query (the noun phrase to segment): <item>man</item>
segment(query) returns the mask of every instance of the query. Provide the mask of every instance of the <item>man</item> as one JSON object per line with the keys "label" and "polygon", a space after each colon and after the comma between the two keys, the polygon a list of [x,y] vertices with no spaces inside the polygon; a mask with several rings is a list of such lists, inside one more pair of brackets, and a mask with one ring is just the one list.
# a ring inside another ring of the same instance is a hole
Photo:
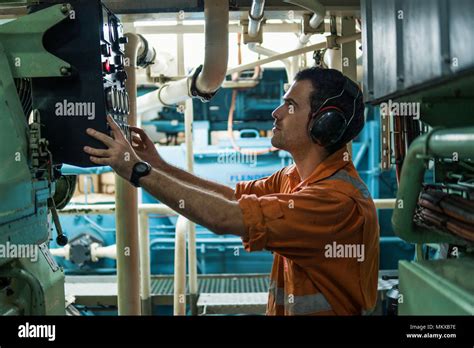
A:
{"label": "man", "polygon": [[[253,251],[265,249],[273,252],[274,256],[267,310],[267,315],[359,315],[375,306],[378,274],[379,232],[375,207],[367,189],[358,175],[347,151],[346,144],[358,134],[364,125],[362,94],[356,85],[336,70],[312,68],[298,72],[294,82],[284,96],[284,103],[273,112],[274,123],[272,144],[291,153],[295,164],[284,168],[267,178],[238,183],[235,190],[223,185],[199,178],[168,164],[160,157],[151,141],[141,129],[134,127],[133,146],[129,144],[116,124],[109,118],[114,138],[90,129],[87,133],[107,145],[107,150],[84,148],[95,164],[109,165],[121,176],[142,187],[162,202],[191,220],[218,234],[232,234],[241,236],[246,250]],[[141,160],[150,162],[150,168]]]}

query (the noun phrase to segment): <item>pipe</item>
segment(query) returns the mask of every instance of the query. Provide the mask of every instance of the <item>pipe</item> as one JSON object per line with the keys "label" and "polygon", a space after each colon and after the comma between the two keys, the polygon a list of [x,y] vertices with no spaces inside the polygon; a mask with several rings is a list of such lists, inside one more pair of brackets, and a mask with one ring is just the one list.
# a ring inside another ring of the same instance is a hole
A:
{"label": "pipe", "polygon": [[[141,315],[140,296],[140,268],[138,230],[138,199],[137,190],[126,180],[115,174],[115,183],[116,191],[115,195],[116,209],[116,234],[117,256],[117,282],[118,292],[117,296],[118,312],[119,315]],[[140,43],[140,38],[135,34],[131,33],[127,33],[128,42],[125,46],[125,57],[131,63],[124,67],[128,77],[126,81],[126,87],[130,100],[130,113],[128,119],[130,125],[135,126],[137,117],[136,99],[137,97],[135,72],[138,50]]]}
{"label": "pipe", "polygon": [[178,218],[176,225],[175,242],[174,278],[174,292],[173,311],[174,315],[186,315],[186,234],[189,222],[185,217],[180,215]]}
{"label": "pipe", "polygon": [[70,244],[67,244],[63,247],[59,248],[55,248],[49,249],[50,253],[54,256],[61,257],[65,258],[65,260],[70,260]]}
{"label": "pipe", "polygon": [[[228,58],[228,35],[229,5],[228,1],[214,0],[206,0],[204,9],[205,21],[205,52],[204,63],[201,71],[196,78],[196,90],[197,96],[205,94],[212,94],[220,87],[225,78]],[[192,75],[181,80],[170,82],[164,85],[157,91],[152,92],[138,98],[138,113],[140,114],[157,108],[161,106],[173,105],[195,96],[191,90],[192,84]]]}
{"label": "pipe", "polygon": [[117,259],[117,249],[116,244],[111,245],[103,247],[98,243],[92,243],[90,246],[90,251],[91,261],[94,262],[98,262],[100,258],[104,258]]}
{"label": "pipe", "polygon": [[[258,54],[260,54],[269,57],[276,55],[280,53],[264,47],[255,43],[249,43],[247,46],[250,50]],[[291,82],[292,77],[293,79],[291,63],[289,59],[283,59],[280,61],[284,64],[287,76],[288,82]]]}
{"label": "pipe", "polygon": [[228,1],[216,0],[206,0],[204,9],[205,23],[205,58],[203,68],[197,79],[196,84],[198,91],[205,93],[212,93],[217,90],[225,79],[228,60],[228,37],[229,5]]}
{"label": "pipe", "polygon": [[[254,68],[256,66],[267,64],[274,61],[280,60],[296,55],[316,50],[322,49],[327,47],[327,42],[322,42],[294,50],[293,50],[270,57],[249,63],[236,66],[227,70],[227,75],[246,70]],[[353,35],[338,37],[335,40],[337,44],[341,44],[358,40],[361,38],[361,34],[359,33]]]}
{"label": "pipe", "polygon": [[397,197],[397,203],[392,218],[392,223],[395,233],[401,238],[408,242],[415,243],[447,243],[460,242],[454,236],[442,235],[421,227],[415,225],[413,219],[419,196],[421,190],[425,172],[425,161],[430,158],[436,157],[441,158],[448,158],[452,159],[455,153],[459,160],[467,158],[474,158],[474,127],[467,127],[465,128],[441,129],[436,129],[415,139],[410,146],[402,167]]}
{"label": "pipe", "polygon": [[253,0],[250,11],[249,10],[248,17],[249,21],[248,28],[248,35],[253,38],[257,36],[260,30],[260,26],[263,19],[264,14],[264,10],[265,0]]}
{"label": "pipe", "polygon": [[142,315],[152,315],[152,308],[151,285],[151,273],[150,248],[149,231],[148,214],[140,211],[139,220],[139,232],[140,254],[140,267],[141,301],[141,307]]}
{"label": "pipe", "polygon": [[[189,287],[191,306],[191,311],[193,315],[197,315],[197,294],[198,290],[197,281],[197,267],[196,244],[196,232],[195,223],[189,221],[187,225],[188,241],[188,251]],[[191,99],[187,99],[185,106],[184,118],[185,124],[185,133],[186,155],[186,168],[189,173],[193,173],[194,169],[194,161],[193,142],[192,125],[194,116],[193,109],[193,103]],[[184,259],[183,263],[186,263],[186,254],[184,254]]]}
{"label": "pipe", "polygon": [[[91,205],[68,206],[58,211],[58,214],[63,215],[91,214],[113,214],[117,207],[113,204],[105,204],[95,205],[89,204]],[[145,204],[139,204],[138,209],[140,213],[151,214],[178,215],[174,210],[163,204],[153,204],[147,203]]]}

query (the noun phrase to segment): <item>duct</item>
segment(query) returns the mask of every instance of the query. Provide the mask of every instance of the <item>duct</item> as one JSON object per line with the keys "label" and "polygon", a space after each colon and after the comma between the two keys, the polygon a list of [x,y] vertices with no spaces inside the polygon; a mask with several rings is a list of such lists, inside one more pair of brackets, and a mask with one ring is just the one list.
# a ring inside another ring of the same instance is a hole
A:
{"label": "duct", "polygon": [[459,159],[474,158],[474,127],[466,128],[440,129],[434,130],[415,139],[409,149],[402,168],[400,183],[397,196],[397,203],[392,218],[392,223],[395,231],[398,236],[408,242],[416,243],[431,242],[429,243],[450,242],[460,242],[454,237],[439,234],[421,227],[415,226],[413,219],[417,205],[419,195],[421,190],[425,172],[425,161],[430,158],[452,158],[453,153],[457,153]]}
{"label": "duct", "polygon": [[215,0],[206,0],[204,9],[205,17],[205,56],[203,66],[196,69],[193,75],[178,81],[171,82],[164,85],[157,91],[152,92],[138,98],[138,115],[161,106],[173,105],[184,101],[189,98],[195,97],[205,100],[209,100],[221,85],[225,78],[228,58],[228,33],[229,5],[227,1]]}
{"label": "duct", "polygon": [[248,15],[249,22],[248,29],[248,35],[253,38],[255,38],[260,30],[260,26],[264,15],[264,10],[265,0],[253,0],[251,8]]}

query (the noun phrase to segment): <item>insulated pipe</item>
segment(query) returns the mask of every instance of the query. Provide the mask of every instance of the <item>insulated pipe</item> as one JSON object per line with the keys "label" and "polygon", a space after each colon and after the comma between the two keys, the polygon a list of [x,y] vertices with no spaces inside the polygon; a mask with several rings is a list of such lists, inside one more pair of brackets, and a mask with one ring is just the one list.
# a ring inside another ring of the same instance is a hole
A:
{"label": "insulated pipe", "polygon": [[180,215],[177,219],[175,237],[175,249],[174,272],[174,292],[173,311],[174,315],[186,315],[186,237],[189,221],[185,217]]}
{"label": "insulated pipe", "polygon": [[[116,210],[116,206],[112,204],[106,204],[94,205],[90,204],[88,205],[72,206],[68,206],[58,211],[58,215],[66,215],[89,214],[113,214]],[[174,210],[163,204],[150,204],[139,204],[138,209],[140,213],[151,214],[151,213],[155,214],[178,215]]]}
{"label": "insulated pipe", "polygon": [[[245,70],[251,69],[257,66],[267,64],[274,61],[280,60],[300,54],[328,47],[326,42],[321,42],[316,44],[315,44],[298,49],[279,54],[263,59],[253,62],[236,66],[227,70],[227,75],[231,74]],[[361,35],[362,34],[358,33],[353,35],[338,37],[335,40],[337,44],[341,44],[361,39]]]}
{"label": "insulated pipe", "polygon": [[117,249],[115,244],[103,247],[98,243],[92,243],[90,246],[90,251],[91,261],[94,262],[98,262],[100,258],[105,258],[116,259],[117,257]]}
{"label": "insulated pipe", "polygon": [[[117,254],[117,283],[118,293],[117,297],[118,311],[119,315],[141,315],[140,294],[140,266],[138,232],[138,203],[137,190],[126,180],[115,174],[116,232]],[[133,126],[136,125],[136,78],[135,74],[138,49],[140,45],[140,37],[132,33],[127,33],[128,42],[125,46],[125,57],[131,63],[124,67],[128,77],[126,81],[126,87],[130,101],[130,113],[128,119],[128,123]]]}
{"label": "insulated pipe", "polygon": [[[247,45],[250,50],[258,54],[260,54],[269,57],[276,55],[280,53],[264,47],[255,43],[250,43]],[[280,61],[284,64],[287,76],[288,81],[290,84],[292,77],[293,79],[291,63],[289,59],[283,59]]]}
{"label": "insulated pipe", "polygon": [[248,17],[249,21],[248,28],[248,35],[251,37],[255,37],[257,36],[260,29],[261,21],[263,20],[265,0],[253,0],[249,13]]}
{"label": "insulated pipe", "polygon": [[55,248],[49,249],[50,252],[52,256],[62,257],[69,261],[70,257],[70,244],[67,244],[63,247],[59,248]]}
{"label": "insulated pipe", "polygon": [[220,0],[206,0],[204,9],[205,23],[205,57],[202,72],[197,76],[196,86],[198,90],[203,93],[213,93],[220,87],[225,78],[228,61],[228,44],[229,2]]}
{"label": "insulated pipe", "polygon": [[[191,307],[191,311],[193,315],[197,315],[197,294],[198,290],[197,279],[197,267],[196,244],[196,238],[195,234],[196,232],[195,223],[190,221],[187,225],[188,241],[188,258],[189,280],[189,287]],[[189,173],[193,173],[194,169],[194,163],[193,140],[192,127],[194,114],[193,113],[193,103],[191,99],[186,100],[184,116],[185,126],[186,159],[186,168]],[[184,254],[183,264],[186,262],[186,254]]]}
{"label": "insulated pipe", "polygon": [[[229,5],[228,1],[214,0],[206,0],[204,8],[205,22],[205,55],[203,67],[196,79],[196,88],[200,93],[209,94],[215,92],[221,85],[225,78],[228,58],[228,37]],[[141,114],[161,106],[167,106],[182,102],[192,97],[191,88],[191,76],[177,81],[170,82],[164,85],[157,91],[152,92],[138,98],[138,113]]]}
{"label": "insulated pipe", "polygon": [[436,129],[415,139],[410,146],[403,163],[397,197],[397,203],[392,218],[392,223],[395,231],[398,236],[408,242],[415,243],[422,243],[426,242],[435,243],[456,243],[459,239],[447,235],[443,236],[432,231],[415,225],[413,219],[426,169],[425,165],[425,161],[431,158],[447,158],[452,159],[454,155],[459,159],[474,158],[474,127],[465,127],[467,128]]}
{"label": "insulated pipe", "polygon": [[140,253],[140,271],[141,305],[141,309],[142,315],[152,315],[151,287],[150,244],[149,233],[148,214],[144,212],[140,212],[139,217],[139,231]]}

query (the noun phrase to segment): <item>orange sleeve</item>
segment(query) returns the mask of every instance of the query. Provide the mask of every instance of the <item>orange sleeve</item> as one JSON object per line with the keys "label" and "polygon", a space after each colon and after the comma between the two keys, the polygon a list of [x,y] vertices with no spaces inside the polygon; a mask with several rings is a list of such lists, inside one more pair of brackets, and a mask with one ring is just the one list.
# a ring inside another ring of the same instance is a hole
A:
{"label": "orange sleeve", "polygon": [[235,196],[237,200],[243,195],[253,194],[259,197],[265,195],[274,193],[280,191],[280,179],[286,169],[286,167],[268,177],[256,180],[248,181],[244,181],[237,183],[235,190]]}
{"label": "orange sleeve", "polygon": [[311,262],[310,258],[317,253],[324,253],[325,245],[333,242],[335,238],[342,240],[359,229],[365,220],[360,214],[354,201],[349,197],[335,193],[329,193],[325,190],[310,188],[291,194],[273,194],[260,197],[256,195],[242,195],[239,201],[239,205],[242,211],[247,232],[246,236],[243,240],[245,249],[250,252],[264,249],[275,252],[299,263]]}

